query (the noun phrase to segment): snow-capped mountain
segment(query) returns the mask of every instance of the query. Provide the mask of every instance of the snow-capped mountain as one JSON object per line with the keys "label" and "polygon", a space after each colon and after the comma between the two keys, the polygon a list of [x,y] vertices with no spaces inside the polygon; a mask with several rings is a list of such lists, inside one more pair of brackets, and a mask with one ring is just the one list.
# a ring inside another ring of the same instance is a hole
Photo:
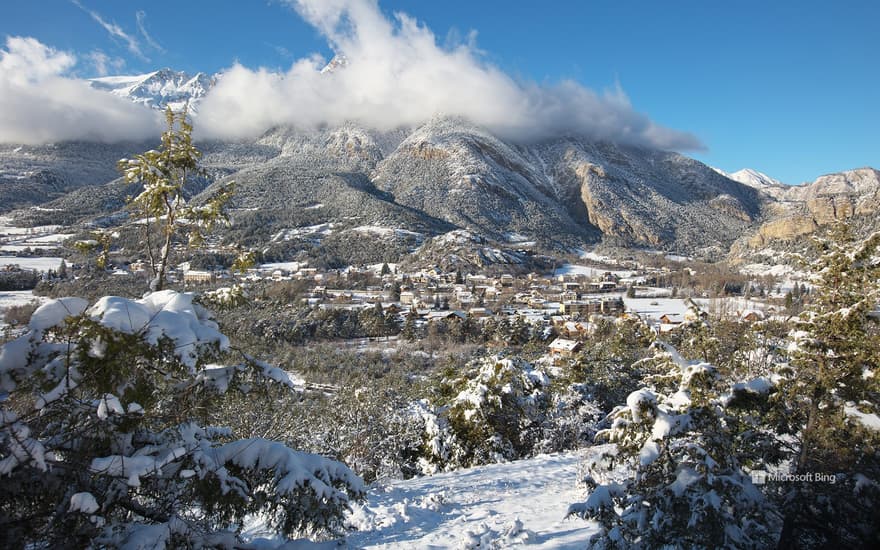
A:
{"label": "snow-capped mountain", "polygon": [[763,173],[753,169],[745,168],[738,171],[725,175],[731,179],[760,190],[763,190],[768,187],[776,187],[783,186],[783,183]]}
{"label": "snow-capped mountain", "polygon": [[152,108],[163,110],[168,106],[180,111],[187,102],[192,113],[197,112],[199,102],[216,83],[217,77],[203,73],[192,75],[166,68],[148,74],[129,76],[111,76],[89,79],[94,88],[106,91]]}
{"label": "snow-capped mountain", "polygon": [[338,70],[347,66],[349,62],[347,57],[342,54],[336,54],[327,64],[326,66],[322,68],[320,72],[323,74],[332,73]]}
{"label": "snow-capped mountain", "polygon": [[[574,249],[593,242],[673,250],[707,258],[721,257],[739,239],[754,247],[803,235],[834,220],[880,213],[880,171],[866,169],[822,177],[815,184],[790,187],[756,170],[745,169],[729,174],[679,154],[562,135],[529,144],[509,141],[463,119],[439,116],[416,127],[381,131],[352,123],[308,130],[280,126],[249,142],[203,144],[203,164],[213,174],[206,183],[236,180],[236,207],[260,214],[251,225],[271,235],[289,234],[301,227],[334,227],[326,246],[348,239],[342,224],[352,225],[351,230],[380,227],[394,234],[419,236],[399,243],[401,251],[455,229],[474,235],[479,250],[495,250],[482,240],[513,246],[525,241],[537,249]],[[71,143],[54,146],[0,148],[0,211],[43,203],[54,212],[67,212],[72,220],[113,213],[132,191],[111,183],[118,177],[114,162],[142,148],[138,145]],[[221,76],[193,75],[165,69],[148,74],[97,78],[90,81],[94,87],[155,109],[190,107],[193,112]],[[339,54],[322,71],[330,77],[349,63]],[[440,258],[448,246],[423,246],[424,250]],[[111,181],[100,190],[87,186]],[[391,254],[380,261],[397,261]]]}

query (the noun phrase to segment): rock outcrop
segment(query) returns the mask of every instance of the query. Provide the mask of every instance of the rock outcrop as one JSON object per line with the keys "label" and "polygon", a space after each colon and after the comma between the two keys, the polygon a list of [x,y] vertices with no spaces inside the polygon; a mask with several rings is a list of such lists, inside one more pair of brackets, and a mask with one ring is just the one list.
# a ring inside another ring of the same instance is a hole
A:
{"label": "rock outcrop", "polygon": [[807,235],[821,227],[857,216],[868,216],[880,213],[880,172],[872,168],[863,168],[822,176],[810,184],[787,188],[784,193],[775,197],[775,202],[768,206],[764,221],[749,240],[749,247],[756,248],[764,246],[775,240],[787,241]]}

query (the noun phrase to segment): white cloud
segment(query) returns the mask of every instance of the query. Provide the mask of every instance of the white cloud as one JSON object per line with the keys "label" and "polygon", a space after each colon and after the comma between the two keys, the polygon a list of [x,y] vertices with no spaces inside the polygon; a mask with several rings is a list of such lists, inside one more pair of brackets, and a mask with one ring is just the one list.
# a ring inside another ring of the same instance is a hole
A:
{"label": "white cloud", "polygon": [[146,28],[146,13],[142,10],[136,11],[136,22],[138,30],[150,47],[161,53],[165,52],[164,48],[149,34]]}
{"label": "white cloud", "polygon": [[111,72],[117,73],[123,69],[125,65],[125,60],[118,57],[111,57],[100,50],[93,50],[85,56],[94,68],[97,75],[100,76],[105,76]]}
{"label": "white cloud", "polygon": [[227,71],[200,106],[196,132],[208,137],[227,138],[253,137],[276,125],[310,126],[355,121],[381,129],[419,125],[437,114],[464,117],[506,137],[532,140],[559,134],[577,134],[595,138],[668,149],[694,149],[702,146],[693,135],[659,126],[633,108],[620,87],[600,94],[569,80],[550,86],[518,81],[482,59],[472,36],[467,42],[441,48],[432,31],[405,14],[396,13],[393,21],[384,16],[375,0],[288,0],[302,17],[320,31],[334,50],[345,55],[349,62],[344,69],[321,75],[323,60],[315,57],[297,60],[286,73],[250,69],[237,64]]}
{"label": "white cloud", "polygon": [[4,49],[0,49],[0,142],[33,144],[78,139],[113,142],[123,140],[153,138],[161,132],[161,125],[156,112],[104,92],[91,88],[87,81],[63,76],[76,64],[76,56],[68,52],[59,51],[45,45],[33,38],[7,37]]}
{"label": "white cloud", "polygon": [[[85,7],[79,0],[71,0],[72,3],[86,13],[103,28],[108,32],[112,38],[122,40],[130,52],[145,61],[150,61],[143,53],[137,39],[133,36],[125,32],[122,27],[114,22],[106,21],[98,12]],[[140,25],[140,20],[138,17],[138,22]]]}
{"label": "white cloud", "polygon": [[59,51],[44,45],[36,39],[28,37],[7,37],[6,44],[6,50],[0,50],[0,78],[7,81],[23,85],[40,81],[49,77],[66,72],[76,64],[76,57],[71,53]]}

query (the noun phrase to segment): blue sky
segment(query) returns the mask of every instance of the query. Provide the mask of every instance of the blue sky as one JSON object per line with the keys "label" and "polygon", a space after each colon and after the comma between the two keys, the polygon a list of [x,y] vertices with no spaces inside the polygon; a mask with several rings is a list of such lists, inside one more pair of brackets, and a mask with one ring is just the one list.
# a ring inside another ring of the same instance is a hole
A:
{"label": "blue sky", "polygon": [[[635,110],[659,125],[695,135],[707,150],[685,152],[705,162],[729,171],[749,166],[791,184],[806,181],[825,173],[868,165],[880,168],[880,69],[880,34],[875,30],[880,14],[879,2],[714,2],[698,1],[664,2],[558,1],[544,2],[383,0],[379,6],[387,16],[402,10],[432,30],[441,47],[472,41],[483,62],[496,66],[517,80],[551,86],[569,78],[600,93],[621,87]],[[287,71],[292,63],[311,54],[333,55],[325,36],[282,1],[248,0],[125,1],[113,0],[44,0],[32,2],[7,2],[0,10],[0,36],[30,36],[55,49],[76,53],[78,64],[71,70],[81,77],[96,76],[98,58],[109,74],[145,72],[167,66],[178,70],[216,72],[238,62],[245,67]]]}

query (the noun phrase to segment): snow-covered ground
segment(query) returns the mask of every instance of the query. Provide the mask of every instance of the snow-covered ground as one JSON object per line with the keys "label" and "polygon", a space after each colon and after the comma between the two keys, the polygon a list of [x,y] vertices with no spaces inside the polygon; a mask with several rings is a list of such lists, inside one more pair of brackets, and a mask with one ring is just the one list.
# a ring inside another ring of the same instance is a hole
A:
{"label": "snow-covered ground", "polygon": [[688,306],[685,300],[677,298],[630,298],[624,297],[624,303],[627,311],[637,314],[647,320],[657,320],[664,315],[676,315],[681,316],[687,311]]}
{"label": "snow-covered ground", "polygon": [[49,250],[58,248],[64,240],[70,238],[71,234],[58,233],[62,226],[54,225],[24,228],[15,226],[8,217],[0,217],[0,251],[7,252],[18,252],[28,248]]}
{"label": "snow-covered ground", "polygon": [[28,290],[22,291],[0,291],[0,315],[11,307],[24,305],[34,300],[41,302],[45,301],[46,297],[40,297],[34,296],[32,291]]}
{"label": "snow-covered ground", "polygon": [[45,257],[39,256],[29,257],[7,256],[0,256],[0,268],[9,265],[17,265],[23,269],[30,269],[42,272],[59,269],[62,259],[58,257]]}
{"label": "snow-covered ground", "polygon": [[716,299],[698,298],[693,301],[705,311],[713,315],[726,312],[730,313],[750,311],[758,311],[765,312],[768,308],[766,302],[742,297],[727,297]]}
{"label": "snow-covered ground", "polygon": [[389,227],[369,225],[368,225],[351,228],[350,231],[369,234],[372,234],[385,237],[394,235],[393,236],[401,238],[408,237],[413,237],[419,240],[424,240],[424,234],[403,229]]}
{"label": "snow-covered ground", "polygon": [[320,240],[334,232],[335,223],[324,223],[316,225],[292,228],[282,230],[273,236],[271,242],[287,241],[296,238],[310,238]]}
{"label": "snow-covered ground", "polygon": [[588,251],[578,250],[580,258],[608,264],[617,264],[618,260],[614,258],[604,255],[599,254],[592,251]]}
{"label": "snow-covered ground", "polygon": [[259,269],[263,271],[273,271],[278,269],[282,270],[291,271],[297,271],[304,265],[300,262],[291,261],[293,262],[275,262],[260,264]]}
{"label": "snow-covered ground", "polygon": [[666,260],[674,262],[683,262],[694,261],[691,257],[681,255],[673,254],[668,254],[664,256]]}
{"label": "snow-covered ground", "polygon": [[597,528],[592,524],[578,518],[564,519],[569,505],[583,500],[584,493],[577,483],[578,468],[586,451],[574,451],[503,464],[495,464],[374,486],[369,492],[367,501],[362,505],[355,505],[348,521],[357,531],[348,536],[348,546],[352,548],[504,548],[527,543],[531,548],[581,549]]}
{"label": "snow-covered ground", "polygon": [[798,271],[789,265],[779,264],[752,263],[740,266],[740,272],[747,275],[760,276],[767,276],[782,277],[798,275],[806,279],[806,274]]}
{"label": "snow-covered ground", "polygon": [[28,290],[24,291],[0,291],[0,327],[6,326],[2,320],[7,310],[11,307],[25,305],[33,301],[41,304],[48,300],[46,297],[38,296],[34,296],[32,291]]}
{"label": "snow-covered ground", "polygon": [[599,268],[573,264],[564,264],[554,271],[554,276],[567,275],[574,275],[572,276],[582,275],[593,278],[596,277],[600,277],[609,272],[620,277],[631,277],[634,273],[631,271],[618,270],[603,268]]}

